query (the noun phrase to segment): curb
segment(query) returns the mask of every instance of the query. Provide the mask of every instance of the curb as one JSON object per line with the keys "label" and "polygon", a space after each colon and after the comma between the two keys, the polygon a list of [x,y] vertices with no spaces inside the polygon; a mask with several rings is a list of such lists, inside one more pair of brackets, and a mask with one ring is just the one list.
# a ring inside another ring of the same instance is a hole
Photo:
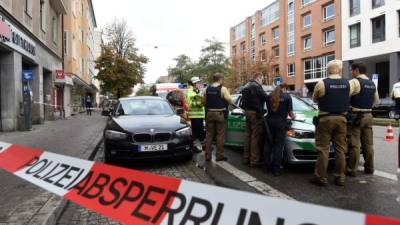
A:
{"label": "curb", "polygon": [[[59,218],[62,214],[70,202],[60,197],[52,194],[50,198],[46,203],[39,211],[29,222],[28,224],[41,225],[55,225],[58,221]],[[97,139],[95,143],[96,143],[95,147],[88,157],[86,154],[84,158],[90,159],[88,160],[93,160],[99,149],[99,148],[103,141],[103,137],[104,136],[100,135],[100,138]]]}

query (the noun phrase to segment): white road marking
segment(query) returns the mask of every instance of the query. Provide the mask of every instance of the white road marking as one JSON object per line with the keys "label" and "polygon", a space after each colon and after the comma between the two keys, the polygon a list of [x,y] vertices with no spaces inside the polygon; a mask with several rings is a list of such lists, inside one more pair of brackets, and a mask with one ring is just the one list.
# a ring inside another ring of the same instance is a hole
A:
{"label": "white road marking", "polygon": [[[381,171],[375,170],[374,173],[374,175],[388,179],[395,181],[398,181],[398,179],[396,175],[394,174],[389,173]],[[361,166],[359,166],[358,169],[360,171],[364,171],[364,168]]]}
{"label": "white road marking", "polygon": [[287,195],[273,188],[265,183],[258,180],[254,177],[247,173],[243,171],[238,169],[229,163],[227,162],[216,162],[216,164],[225,170],[229,173],[236,177],[240,180],[246,183],[250,186],[254,188],[259,191],[265,195],[272,197],[275,197],[290,200],[295,200],[294,198]]}

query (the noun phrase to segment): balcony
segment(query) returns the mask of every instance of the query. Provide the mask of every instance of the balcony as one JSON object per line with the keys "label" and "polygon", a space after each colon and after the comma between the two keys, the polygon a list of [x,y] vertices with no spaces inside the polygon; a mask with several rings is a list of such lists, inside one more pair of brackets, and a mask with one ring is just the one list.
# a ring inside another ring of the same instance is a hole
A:
{"label": "balcony", "polygon": [[64,1],[65,0],[51,0],[51,3],[53,7],[56,11],[57,13],[61,14],[65,14],[67,13],[66,8]]}

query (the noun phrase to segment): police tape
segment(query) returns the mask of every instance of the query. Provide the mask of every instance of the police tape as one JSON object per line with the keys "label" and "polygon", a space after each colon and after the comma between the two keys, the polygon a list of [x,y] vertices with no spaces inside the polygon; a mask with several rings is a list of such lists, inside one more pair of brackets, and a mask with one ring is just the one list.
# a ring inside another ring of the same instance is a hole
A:
{"label": "police tape", "polygon": [[122,223],[136,225],[171,225],[176,224],[183,225],[188,224],[201,225],[206,224],[217,225],[326,225],[400,225],[400,220],[393,219],[361,213],[275,198],[182,180],[104,164],[52,153],[17,145],[0,142],[0,168],[77,204]]}
{"label": "police tape", "polygon": [[[35,101],[32,103],[36,104],[43,105],[56,108],[61,107],[60,105],[55,105],[47,103],[39,102]],[[100,111],[103,109],[99,108],[97,108],[91,107],[93,108],[88,108],[76,105],[71,105],[73,106],[68,106],[72,108],[75,107],[81,107],[85,109],[86,110],[88,109],[96,111]]]}

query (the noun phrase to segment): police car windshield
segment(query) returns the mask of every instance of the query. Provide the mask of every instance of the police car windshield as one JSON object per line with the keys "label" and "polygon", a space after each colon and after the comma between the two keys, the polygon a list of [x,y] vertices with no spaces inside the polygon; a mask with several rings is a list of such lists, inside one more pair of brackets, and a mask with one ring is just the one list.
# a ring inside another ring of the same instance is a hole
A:
{"label": "police car windshield", "polygon": [[292,96],[293,107],[293,111],[301,112],[302,111],[314,111],[315,109],[311,106],[305,103],[296,97]]}
{"label": "police car windshield", "polygon": [[174,112],[170,105],[165,101],[163,100],[152,100],[142,99],[138,100],[132,99],[127,100],[121,101],[120,107],[118,110],[121,115],[170,115],[174,114]]}

